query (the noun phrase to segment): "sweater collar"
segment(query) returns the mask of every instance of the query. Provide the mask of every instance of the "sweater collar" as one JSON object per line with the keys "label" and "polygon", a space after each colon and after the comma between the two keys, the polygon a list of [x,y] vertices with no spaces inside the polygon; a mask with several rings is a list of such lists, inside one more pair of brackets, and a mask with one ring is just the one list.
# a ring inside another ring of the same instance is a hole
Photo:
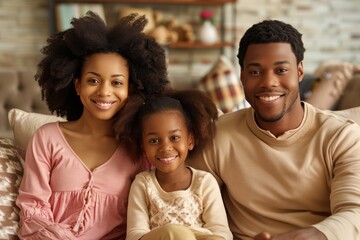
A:
{"label": "sweater collar", "polygon": [[249,108],[246,114],[246,120],[249,127],[252,132],[258,137],[264,141],[269,142],[273,144],[284,144],[285,142],[292,143],[296,141],[304,135],[307,131],[307,129],[311,127],[313,120],[315,111],[313,106],[305,102],[301,102],[304,108],[304,116],[301,123],[297,128],[288,130],[281,135],[276,138],[270,131],[262,129],[256,124],[254,113],[254,108]]}

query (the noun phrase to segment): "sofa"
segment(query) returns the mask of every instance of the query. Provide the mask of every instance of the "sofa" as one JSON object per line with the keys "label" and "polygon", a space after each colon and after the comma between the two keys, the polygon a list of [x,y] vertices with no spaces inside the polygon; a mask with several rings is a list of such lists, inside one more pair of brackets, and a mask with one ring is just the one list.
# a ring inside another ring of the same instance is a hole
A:
{"label": "sofa", "polygon": [[[65,121],[65,119],[52,115],[48,111],[46,105],[42,102],[40,90],[37,84],[34,80],[33,73],[29,72],[4,72],[0,74],[0,137],[0,225],[1,229],[0,234],[0,239],[18,239],[16,233],[18,229],[18,219],[19,221],[18,209],[15,203],[23,172],[23,161],[27,144],[31,136],[36,129],[47,122],[60,121]],[[360,106],[336,111],[335,112],[341,117],[351,118],[360,125]]]}
{"label": "sofa", "polygon": [[35,72],[29,71],[2,71],[0,74],[0,137],[7,138],[12,138],[12,132],[10,126],[8,122],[8,113],[10,109],[14,108],[18,108],[29,112],[44,113],[49,114],[48,108],[41,98],[41,93],[37,83],[34,79]]}
{"label": "sofa", "polygon": [[318,66],[313,74],[306,74],[300,84],[300,95],[303,100],[308,102],[320,109],[326,109],[339,110],[351,108],[358,106],[360,106],[360,65],[355,65],[351,63],[334,60],[328,60]]}
{"label": "sofa", "polygon": [[40,88],[34,78],[34,72],[30,71],[2,71],[0,74],[0,230],[0,239],[18,239],[16,234],[18,227],[18,209],[15,203],[23,172],[22,163],[27,142],[32,133],[39,126],[49,121],[64,120],[50,114],[46,105],[42,100]]}

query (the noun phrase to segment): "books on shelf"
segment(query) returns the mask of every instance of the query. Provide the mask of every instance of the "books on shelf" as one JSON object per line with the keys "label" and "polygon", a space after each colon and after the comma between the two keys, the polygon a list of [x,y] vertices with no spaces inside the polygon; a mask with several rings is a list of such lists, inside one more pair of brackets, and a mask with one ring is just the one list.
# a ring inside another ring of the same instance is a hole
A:
{"label": "books on shelf", "polygon": [[60,3],[55,6],[56,22],[57,29],[58,31],[62,31],[67,29],[71,27],[71,21],[73,17],[77,18],[85,15],[88,11],[92,11],[96,13],[105,21],[106,21],[104,8],[102,4],[87,4],[67,3]]}

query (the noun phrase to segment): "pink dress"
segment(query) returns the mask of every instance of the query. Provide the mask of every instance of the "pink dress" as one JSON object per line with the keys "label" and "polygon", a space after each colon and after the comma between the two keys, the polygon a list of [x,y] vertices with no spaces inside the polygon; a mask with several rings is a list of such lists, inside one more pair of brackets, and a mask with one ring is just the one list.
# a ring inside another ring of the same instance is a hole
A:
{"label": "pink dress", "polygon": [[126,217],[128,193],[132,182],[136,174],[144,169],[144,163],[135,164],[120,146],[116,150],[108,161],[91,171],[79,158],[67,143],[57,123],[50,123],[41,127],[34,135],[28,146],[25,163],[25,170],[17,201],[20,211],[20,226],[19,235],[21,239],[112,239],[125,239],[126,231]]}

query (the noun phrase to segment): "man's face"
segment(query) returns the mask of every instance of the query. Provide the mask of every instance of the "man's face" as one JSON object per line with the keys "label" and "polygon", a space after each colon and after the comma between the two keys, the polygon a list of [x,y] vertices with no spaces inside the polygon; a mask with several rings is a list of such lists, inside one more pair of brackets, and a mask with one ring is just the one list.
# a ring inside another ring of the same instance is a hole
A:
{"label": "man's face", "polygon": [[289,43],[267,43],[263,44],[251,44],[248,48],[244,60],[244,67],[241,71],[241,80],[243,84],[246,97],[247,100],[255,110],[255,116],[259,126],[275,123],[291,115],[294,106],[296,102],[300,103],[299,92],[299,83],[303,77],[303,65],[301,61],[298,65],[296,59]]}

